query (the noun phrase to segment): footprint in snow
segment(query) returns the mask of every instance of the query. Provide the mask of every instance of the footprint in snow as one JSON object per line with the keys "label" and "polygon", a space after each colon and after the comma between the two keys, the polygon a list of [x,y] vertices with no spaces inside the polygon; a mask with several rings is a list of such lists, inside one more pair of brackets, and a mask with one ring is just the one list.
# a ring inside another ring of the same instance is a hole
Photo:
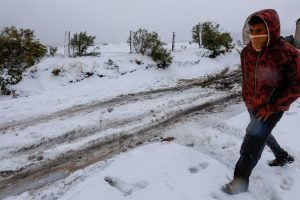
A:
{"label": "footprint in snow", "polygon": [[175,188],[174,185],[177,185],[177,181],[171,176],[167,173],[163,173],[163,174],[165,177],[164,181],[165,185],[168,189],[170,192],[174,191]]}
{"label": "footprint in snow", "polygon": [[292,187],[294,182],[293,178],[289,176],[285,176],[287,177],[282,177],[281,181],[280,186],[283,190],[287,190],[287,191],[291,190]]}
{"label": "footprint in snow", "polygon": [[199,172],[199,170],[203,170],[207,168],[209,165],[208,163],[204,162],[205,163],[201,163],[196,166],[192,167],[189,168],[190,173],[194,174]]}
{"label": "footprint in snow", "polygon": [[111,177],[107,176],[109,177],[105,177],[104,179],[110,186],[114,187],[120,191],[125,196],[131,195],[135,191],[144,189],[148,186],[148,182],[146,181],[142,181],[134,183],[131,183],[127,181],[122,180],[117,178]]}
{"label": "footprint in snow", "polygon": [[226,142],[222,144],[221,147],[223,149],[227,149],[233,146],[236,146],[236,143],[234,142]]}

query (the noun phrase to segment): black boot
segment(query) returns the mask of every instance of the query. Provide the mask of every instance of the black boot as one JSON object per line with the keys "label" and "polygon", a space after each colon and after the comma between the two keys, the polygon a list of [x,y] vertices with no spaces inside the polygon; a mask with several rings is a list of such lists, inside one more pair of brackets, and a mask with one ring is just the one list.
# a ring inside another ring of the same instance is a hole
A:
{"label": "black boot", "polygon": [[274,166],[283,166],[287,164],[293,163],[294,161],[294,160],[293,156],[289,155],[285,150],[283,153],[277,156],[276,157],[276,158],[268,163],[269,165],[269,166],[273,167]]}
{"label": "black boot", "polygon": [[222,187],[222,191],[225,193],[232,195],[234,194],[238,194],[243,192],[247,192],[248,190],[249,183],[249,179],[245,179],[240,177],[235,177],[232,181],[226,184]]}

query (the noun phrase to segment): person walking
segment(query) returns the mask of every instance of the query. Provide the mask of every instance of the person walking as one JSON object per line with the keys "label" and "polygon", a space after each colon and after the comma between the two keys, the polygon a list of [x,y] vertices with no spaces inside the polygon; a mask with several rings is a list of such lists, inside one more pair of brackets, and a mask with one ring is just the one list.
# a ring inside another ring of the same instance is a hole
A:
{"label": "person walking", "polygon": [[240,157],[235,166],[233,180],[223,186],[222,189],[226,194],[236,194],[248,191],[249,182],[249,178],[254,168],[258,162],[264,149],[265,145],[269,146],[275,157],[274,161],[269,162],[269,166],[283,166],[294,161],[294,158],[281,148],[274,137],[271,133],[273,129],[281,118],[284,112],[288,110],[290,106],[300,95],[300,52],[280,36],[280,22],[279,17],[276,11],[272,9],[266,9],[254,13],[248,17],[244,25],[243,36],[244,44],[247,44],[241,52],[241,65],[243,78],[242,87],[242,96],[250,116],[250,120],[240,150]]}

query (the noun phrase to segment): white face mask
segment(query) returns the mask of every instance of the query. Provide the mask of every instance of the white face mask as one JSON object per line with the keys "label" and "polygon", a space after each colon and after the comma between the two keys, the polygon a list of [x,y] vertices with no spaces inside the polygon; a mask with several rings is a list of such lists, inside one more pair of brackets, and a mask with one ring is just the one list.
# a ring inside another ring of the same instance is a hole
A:
{"label": "white face mask", "polygon": [[261,49],[264,48],[262,47],[266,45],[268,39],[268,35],[267,34],[257,35],[253,35],[249,34],[249,37],[253,48],[257,51],[261,51]]}

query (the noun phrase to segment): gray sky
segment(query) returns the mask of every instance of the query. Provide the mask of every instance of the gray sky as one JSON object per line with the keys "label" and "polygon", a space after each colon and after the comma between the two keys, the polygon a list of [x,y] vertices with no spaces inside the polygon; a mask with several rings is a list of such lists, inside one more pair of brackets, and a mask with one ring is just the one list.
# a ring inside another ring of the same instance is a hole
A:
{"label": "gray sky", "polygon": [[13,25],[19,28],[29,28],[35,30],[36,37],[46,44],[63,43],[65,30],[70,30],[72,34],[76,32],[85,31],[97,37],[97,42],[106,42],[113,43],[126,41],[130,30],[135,30],[141,27],[158,33],[165,42],[170,42],[173,30],[177,35],[177,40],[191,40],[191,29],[196,24],[207,20],[214,21],[220,24],[224,31],[234,32],[235,33],[240,32],[247,16],[256,11],[267,8],[272,8],[278,11],[281,21],[282,29],[289,33],[294,34],[295,26],[295,22],[300,16],[300,0],[0,0],[0,29]]}

